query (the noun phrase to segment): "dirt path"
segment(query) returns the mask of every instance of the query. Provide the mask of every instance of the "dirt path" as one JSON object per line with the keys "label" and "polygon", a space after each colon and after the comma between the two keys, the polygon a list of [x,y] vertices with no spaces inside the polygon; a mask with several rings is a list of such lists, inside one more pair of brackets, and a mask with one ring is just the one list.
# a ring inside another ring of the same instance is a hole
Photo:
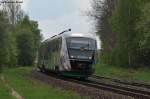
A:
{"label": "dirt path", "polygon": [[6,81],[4,76],[2,75],[1,74],[1,79],[5,86],[9,89],[11,93],[10,94],[17,99],[24,99],[14,88],[10,87],[8,83]]}

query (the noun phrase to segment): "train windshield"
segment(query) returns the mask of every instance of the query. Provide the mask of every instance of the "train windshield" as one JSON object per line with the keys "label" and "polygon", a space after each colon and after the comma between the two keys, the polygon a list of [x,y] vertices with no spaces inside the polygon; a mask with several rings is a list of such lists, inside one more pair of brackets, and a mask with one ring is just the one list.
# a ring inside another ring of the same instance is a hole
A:
{"label": "train windshield", "polygon": [[95,50],[96,46],[96,41],[92,39],[88,38],[76,37],[71,37],[73,38],[68,38],[67,41],[67,45],[69,49],[74,49],[87,50]]}

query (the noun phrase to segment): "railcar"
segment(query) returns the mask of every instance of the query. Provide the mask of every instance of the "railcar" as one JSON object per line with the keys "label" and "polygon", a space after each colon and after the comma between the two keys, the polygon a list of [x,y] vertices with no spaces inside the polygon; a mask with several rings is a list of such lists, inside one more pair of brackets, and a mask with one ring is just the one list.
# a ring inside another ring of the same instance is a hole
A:
{"label": "railcar", "polygon": [[38,68],[43,71],[45,70],[49,71],[53,71],[56,72],[61,75],[75,77],[88,77],[93,74],[95,70],[95,66],[97,53],[97,46],[96,39],[95,35],[91,34],[77,33],[63,33],[65,34],[60,34],[52,37],[48,39],[43,42],[42,43],[39,50],[38,64]]}

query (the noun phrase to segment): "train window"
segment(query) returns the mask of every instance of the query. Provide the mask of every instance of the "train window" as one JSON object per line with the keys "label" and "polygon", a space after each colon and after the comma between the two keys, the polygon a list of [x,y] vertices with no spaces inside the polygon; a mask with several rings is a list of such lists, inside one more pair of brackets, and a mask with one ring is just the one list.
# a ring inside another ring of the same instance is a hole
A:
{"label": "train window", "polygon": [[67,44],[68,48],[75,49],[82,49],[91,50],[95,50],[96,44],[95,45],[95,40],[88,38],[74,37],[70,38],[67,39]]}
{"label": "train window", "polygon": [[43,51],[44,55],[44,59],[48,59],[48,54],[47,56],[48,51],[48,47],[47,44],[44,44]]}
{"label": "train window", "polygon": [[52,49],[52,43],[50,42],[48,42],[47,47],[48,52],[47,55],[48,55],[48,59],[50,59],[52,54],[51,55]]}
{"label": "train window", "polygon": [[52,52],[58,51],[59,49],[59,39],[56,39],[52,40],[51,44],[51,48]]}
{"label": "train window", "polygon": [[59,44],[58,47],[60,51],[62,44],[62,38],[59,38]]}

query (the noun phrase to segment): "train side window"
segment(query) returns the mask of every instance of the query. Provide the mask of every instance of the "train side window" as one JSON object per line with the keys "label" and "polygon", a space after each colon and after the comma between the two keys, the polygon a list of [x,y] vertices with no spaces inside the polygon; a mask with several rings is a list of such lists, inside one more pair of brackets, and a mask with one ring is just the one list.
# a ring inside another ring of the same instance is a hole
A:
{"label": "train side window", "polygon": [[57,39],[52,40],[50,45],[51,51],[50,50],[51,53],[56,52],[58,52],[60,50],[61,46],[61,38],[57,38]]}
{"label": "train side window", "polygon": [[48,44],[48,53],[47,53],[49,58],[51,58],[52,47],[52,43],[50,41]]}
{"label": "train side window", "polygon": [[48,47],[46,43],[44,46],[44,59],[48,59],[48,54],[47,56],[48,51]]}
{"label": "train side window", "polygon": [[53,40],[52,43],[52,52],[55,52],[55,48],[56,44],[55,45],[55,40]]}
{"label": "train side window", "polygon": [[58,39],[55,39],[53,43],[54,44],[53,49],[54,47],[53,51],[55,52],[58,51],[58,42],[59,44]]}
{"label": "train side window", "polygon": [[60,50],[59,49],[59,39],[57,39],[56,42],[56,51]]}
{"label": "train side window", "polygon": [[58,47],[60,51],[62,44],[62,38],[59,38],[59,44]]}

